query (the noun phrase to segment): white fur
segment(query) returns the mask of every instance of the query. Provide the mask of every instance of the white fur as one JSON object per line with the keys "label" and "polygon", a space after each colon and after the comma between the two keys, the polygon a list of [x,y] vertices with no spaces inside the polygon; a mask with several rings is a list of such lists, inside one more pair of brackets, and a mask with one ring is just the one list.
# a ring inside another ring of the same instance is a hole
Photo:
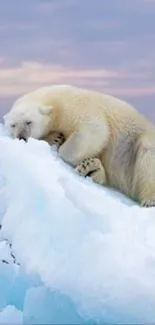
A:
{"label": "white fur", "polygon": [[[10,112],[4,116],[4,123],[10,130],[14,138],[18,138],[20,134],[25,133],[25,138],[31,137],[39,139],[43,137],[45,135],[45,131],[48,127],[49,122],[48,113],[51,112],[51,106],[43,107],[36,103],[29,103],[25,102],[27,103],[21,103],[14,106]],[[31,122],[31,124],[27,129],[27,122]]]}
{"label": "white fur", "polygon": [[[31,137],[39,139],[44,138],[52,132],[62,132],[67,140],[61,146],[59,150],[60,156],[67,162],[76,167],[83,159],[96,157],[101,160],[105,173],[108,184],[117,188],[129,196],[140,201],[143,205],[154,205],[155,199],[155,133],[154,126],[136,110],[129,104],[112,96],[80,88],[67,85],[52,86],[44,87],[25,95],[17,100],[12,108],[5,118],[5,124],[10,128],[13,123],[15,127],[11,129],[14,137],[18,137],[23,132],[26,138]],[[28,128],[25,124],[29,119],[32,123]]]}

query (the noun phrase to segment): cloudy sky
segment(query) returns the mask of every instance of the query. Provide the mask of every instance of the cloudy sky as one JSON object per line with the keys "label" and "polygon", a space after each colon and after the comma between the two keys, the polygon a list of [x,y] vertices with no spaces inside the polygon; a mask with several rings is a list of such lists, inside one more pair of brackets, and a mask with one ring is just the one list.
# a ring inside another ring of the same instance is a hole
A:
{"label": "cloudy sky", "polygon": [[135,106],[155,122],[155,0],[31,0],[0,0],[0,117],[10,108],[16,98],[22,94],[43,85],[57,83],[68,83],[106,92],[125,99]]}

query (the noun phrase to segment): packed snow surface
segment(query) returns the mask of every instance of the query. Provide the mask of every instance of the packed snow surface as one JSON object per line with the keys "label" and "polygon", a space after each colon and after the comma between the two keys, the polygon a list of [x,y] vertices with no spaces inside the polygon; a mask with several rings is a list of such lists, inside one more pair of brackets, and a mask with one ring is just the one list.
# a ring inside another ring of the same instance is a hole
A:
{"label": "packed snow surface", "polygon": [[28,144],[23,141],[14,140],[8,135],[1,124],[0,127],[0,222],[1,226],[0,235],[0,324],[94,324],[128,324],[155,323],[155,208],[142,208],[116,191],[95,184],[88,178],[84,178],[75,174],[72,168],[63,162],[59,157],[55,149],[50,147],[46,142],[29,139]]}

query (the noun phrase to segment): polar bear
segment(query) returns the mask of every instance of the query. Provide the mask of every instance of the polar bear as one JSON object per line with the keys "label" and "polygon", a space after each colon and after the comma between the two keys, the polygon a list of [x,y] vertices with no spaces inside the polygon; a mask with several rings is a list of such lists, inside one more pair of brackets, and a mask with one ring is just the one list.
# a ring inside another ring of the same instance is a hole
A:
{"label": "polar bear", "polygon": [[123,100],[117,98],[110,95],[70,85],[53,85],[42,87],[20,97],[14,104],[10,111],[4,118],[4,123],[11,131],[14,137],[26,140],[31,137],[48,141],[51,144],[57,144],[60,157],[66,162],[75,167],[75,171],[81,175],[85,176],[90,175],[94,182],[115,188],[134,200],[139,202],[141,206],[150,207],[155,205],[155,130],[154,125],[150,122],[132,106]]}

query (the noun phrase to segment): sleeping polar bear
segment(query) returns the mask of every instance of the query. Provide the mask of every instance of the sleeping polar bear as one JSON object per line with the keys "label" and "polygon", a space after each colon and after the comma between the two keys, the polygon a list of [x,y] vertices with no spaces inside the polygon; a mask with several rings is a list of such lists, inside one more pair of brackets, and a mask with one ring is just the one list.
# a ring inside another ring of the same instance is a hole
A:
{"label": "sleeping polar bear", "polygon": [[143,206],[150,207],[155,205],[155,128],[148,120],[129,104],[112,96],[97,92],[68,85],[55,85],[40,88],[21,97],[15,102],[11,110],[4,118],[4,123],[11,131],[14,137],[26,140],[30,137],[45,140],[52,144],[57,143],[60,157],[66,162],[75,167],[76,172],[83,176],[91,175],[92,179],[97,183],[111,186],[119,190],[134,200],[138,201]]}

